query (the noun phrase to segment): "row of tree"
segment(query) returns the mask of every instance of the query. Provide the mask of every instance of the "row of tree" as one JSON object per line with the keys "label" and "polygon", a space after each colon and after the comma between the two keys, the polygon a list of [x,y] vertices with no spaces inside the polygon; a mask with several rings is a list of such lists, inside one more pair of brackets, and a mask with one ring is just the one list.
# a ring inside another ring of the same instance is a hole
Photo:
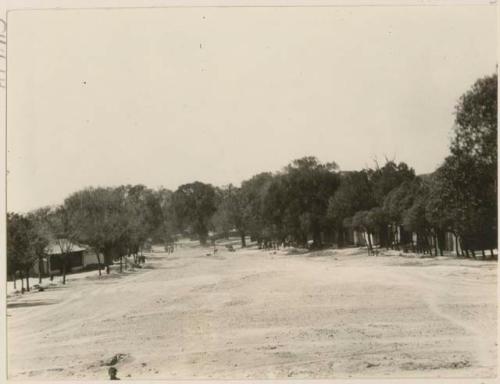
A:
{"label": "row of tree", "polygon": [[[117,257],[121,262],[123,255],[136,255],[148,240],[170,244],[180,235],[199,239],[201,244],[207,244],[210,232],[223,237],[236,232],[245,248],[247,235],[262,247],[290,244],[303,247],[321,247],[335,243],[340,247],[352,240],[352,230],[364,234],[369,249],[373,248],[375,238],[381,247],[410,247],[416,252],[443,253],[446,233],[454,233],[457,248],[467,256],[475,256],[476,250],[494,250],[497,245],[497,75],[479,79],[461,98],[456,108],[456,122],[449,155],[432,175],[417,176],[407,164],[388,161],[382,166],[351,172],[341,172],[335,163],[322,163],[313,157],[305,157],[294,161],[279,172],[258,174],[242,182],[240,187],[230,185],[221,188],[199,182],[182,185],[174,191],[164,189],[152,190],[142,185],[107,188],[87,188],[70,195],[61,206],[39,209],[26,215],[8,213],[8,272],[28,276],[33,263],[41,263],[50,244],[57,244],[63,256],[68,255],[75,244],[86,244],[97,254],[100,275],[102,266],[108,267]],[[65,282],[66,265],[63,261],[62,274]]]}
{"label": "row of tree", "polygon": [[97,255],[99,276],[102,268],[106,267],[108,273],[113,260],[119,258],[121,269],[123,255],[136,255],[149,237],[160,225],[163,213],[158,197],[162,191],[155,192],[141,185],[135,186],[122,186],[115,188],[87,188],[72,194],[59,206],[38,209],[26,215],[9,213],[7,217],[7,241],[8,249],[7,268],[9,275],[14,277],[16,273],[27,279],[27,286],[29,291],[29,273],[35,262],[39,264],[39,272],[44,258],[48,256],[50,250],[55,250],[61,255],[63,284],[65,283],[69,256],[77,244],[85,244]]}
{"label": "row of tree", "polygon": [[497,74],[480,79],[460,99],[456,107],[454,134],[450,146],[450,154],[433,174],[417,176],[407,164],[388,161],[382,166],[351,172],[340,172],[334,163],[322,164],[312,157],[296,160],[279,173],[261,173],[242,183],[241,189],[230,186],[217,192],[219,197],[215,223],[219,230],[234,228],[240,232],[244,247],[244,235],[248,234],[262,245],[289,243],[305,247],[312,240],[312,247],[322,247],[324,243],[342,246],[354,229],[364,235],[368,248],[373,249],[373,238],[383,247],[410,248],[414,251],[442,255],[445,247],[447,234],[453,234],[454,247],[459,255],[475,257],[478,250],[485,256],[485,249],[492,254],[497,247]]}

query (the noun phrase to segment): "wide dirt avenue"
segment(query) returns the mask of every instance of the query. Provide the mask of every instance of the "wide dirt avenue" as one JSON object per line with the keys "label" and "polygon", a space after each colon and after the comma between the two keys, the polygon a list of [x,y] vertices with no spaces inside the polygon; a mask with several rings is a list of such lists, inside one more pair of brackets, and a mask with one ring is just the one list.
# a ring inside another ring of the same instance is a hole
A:
{"label": "wide dirt avenue", "polygon": [[115,267],[110,275],[99,277],[96,271],[69,276],[67,285],[54,285],[42,292],[34,292],[23,295],[9,295],[7,312],[9,377],[23,379],[107,379],[108,364],[115,364],[120,379],[176,379],[203,378],[224,379],[391,377],[491,377],[496,374],[496,288],[496,262],[447,258],[418,258],[398,256],[398,252],[369,257],[365,250],[354,248],[303,253],[297,250],[264,251],[252,247],[230,252],[220,245],[216,254],[193,243],[183,243],[172,255],[161,251],[148,254],[144,269],[129,269],[120,274]]}

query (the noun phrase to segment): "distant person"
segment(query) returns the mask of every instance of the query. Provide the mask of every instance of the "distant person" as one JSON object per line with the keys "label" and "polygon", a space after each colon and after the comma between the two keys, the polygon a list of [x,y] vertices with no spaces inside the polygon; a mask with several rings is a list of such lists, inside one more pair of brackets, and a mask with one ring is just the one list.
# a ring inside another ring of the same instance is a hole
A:
{"label": "distant person", "polygon": [[108,373],[111,381],[112,380],[121,380],[116,376],[117,374],[117,368],[113,367],[110,367],[108,371]]}

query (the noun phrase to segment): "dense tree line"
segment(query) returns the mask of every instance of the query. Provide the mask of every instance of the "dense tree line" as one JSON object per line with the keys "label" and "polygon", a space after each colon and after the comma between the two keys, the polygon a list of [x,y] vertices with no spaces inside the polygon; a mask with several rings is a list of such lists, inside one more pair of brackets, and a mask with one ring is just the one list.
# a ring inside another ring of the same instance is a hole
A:
{"label": "dense tree line", "polygon": [[[241,246],[245,247],[248,236],[261,247],[275,247],[283,245],[318,248],[335,244],[340,247],[353,241],[353,231],[363,238],[370,251],[376,245],[438,255],[443,254],[446,233],[454,234],[455,247],[461,256],[475,257],[477,251],[492,253],[497,247],[497,75],[481,78],[460,99],[456,107],[454,132],[449,155],[438,169],[430,175],[417,176],[414,170],[406,164],[387,159],[384,165],[358,171],[341,172],[335,163],[322,163],[312,156],[294,160],[280,171],[259,173],[237,186],[216,187],[199,181],[179,186],[174,192],[163,188],[153,190],[141,185],[130,185],[111,188],[86,188],[72,194],[58,207],[42,208],[25,215],[10,212],[7,216],[7,265],[9,274],[28,278],[34,263],[41,263],[49,244],[57,244],[62,255],[70,254],[75,244],[83,244],[91,248],[98,258],[99,274],[115,260],[138,253],[149,241],[172,244],[179,235],[198,239],[203,246],[211,238],[236,234],[241,238]],[[65,282],[66,266],[63,262],[62,273]]]}

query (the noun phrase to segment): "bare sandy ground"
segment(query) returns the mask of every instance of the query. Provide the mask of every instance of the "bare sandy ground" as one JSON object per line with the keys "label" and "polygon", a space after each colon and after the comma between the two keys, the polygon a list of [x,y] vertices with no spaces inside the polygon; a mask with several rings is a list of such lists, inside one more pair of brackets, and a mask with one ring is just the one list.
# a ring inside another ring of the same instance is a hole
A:
{"label": "bare sandy ground", "polygon": [[8,364],[10,378],[29,379],[107,379],[107,365],[114,356],[121,379],[162,379],[205,378],[224,379],[387,377],[492,377],[496,375],[497,338],[496,263],[447,258],[421,259],[392,256],[368,256],[360,249],[333,250],[304,254],[290,254],[249,249],[231,253],[219,248],[217,255],[206,256],[208,250],[188,246],[172,254],[156,253],[149,255],[147,268],[98,278],[96,273],[77,279],[70,277],[68,285],[25,295],[13,295],[8,298]]}

